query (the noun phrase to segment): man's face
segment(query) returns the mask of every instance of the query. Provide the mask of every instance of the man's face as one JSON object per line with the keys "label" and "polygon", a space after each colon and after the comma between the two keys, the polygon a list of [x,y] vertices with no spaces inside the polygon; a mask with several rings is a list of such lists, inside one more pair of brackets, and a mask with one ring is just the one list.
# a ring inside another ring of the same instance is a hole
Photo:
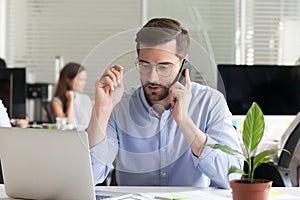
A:
{"label": "man's face", "polygon": [[[156,104],[163,100],[167,97],[169,93],[169,89],[174,81],[180,68],[181,61],[176,55],[176,39],[171,41],[154,47],[148,47],[144,44],[140,44],[140,49],[139,54],[138,61],[147,63],[154,64],[151,69],[149,73],[145,74],[140,74],[141,80],[145,93],[147,99],[150,105]],[[171,72],[169,76],[162,76],[157,70],[157,64],[164,64],[173,68]]]}

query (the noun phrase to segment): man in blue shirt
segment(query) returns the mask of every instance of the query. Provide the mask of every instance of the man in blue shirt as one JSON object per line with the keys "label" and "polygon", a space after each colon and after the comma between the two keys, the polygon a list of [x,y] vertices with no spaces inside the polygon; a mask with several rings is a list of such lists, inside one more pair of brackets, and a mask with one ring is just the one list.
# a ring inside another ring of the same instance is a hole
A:
{"label": "man in blue shirt", "polygon": [[7,113],[7,110],[4,106],[1,99],[0,100],[0,127],[11,127],[10,121]]}
{"label": "man in blue shirt", "polygon": [[190,41],[188,32],[181,27],[180,23],[172,19],[159,18],[150,20],[136,35],[138,57],[136,61],[136,65],[140,75],[142,86],[128,93],[124,93],[123,74],[123,66],[115,65],[107,70],[96,83],[94,108],[88,131],[94,179],[95,183],[102,182],[107,176],[110,170],[115,166],[116,172],[116,178],[118,185],[160,186],[188,186],[203,187],[214,186],[224,188],[229,188],[229,179],[240,178],[236,173],[227,177],[227,172],[231,165],[242,168],[244,162],[237,158],[217,150],[209,148],[206,144],[220,143],[240,151],[237,133],[232,125],[231,114],[224,98],[217,90],[190,81],[189,71],[185,69],[185,83],[177,82],[176,78],[183,62],[187,59]]}

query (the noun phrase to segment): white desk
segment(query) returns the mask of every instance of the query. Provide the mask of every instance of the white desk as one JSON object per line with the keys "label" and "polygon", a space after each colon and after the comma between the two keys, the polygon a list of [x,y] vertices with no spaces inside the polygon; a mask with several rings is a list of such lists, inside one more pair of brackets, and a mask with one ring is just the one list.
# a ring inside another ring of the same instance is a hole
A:
{"label": "white desk", "polygon": [[[165,193],[166,194],[179,194],[183,195],[188,196],[190,200],[200,200],[198,199],[205,200],[228,200],[232,199],[231,194],[231,190],[226,190],[211,188],[206,188],[184,187],[119,187],[113,187],[97,186],[95,190],[117,191],[124,192],[128,192],[134,194],[143,194],[141,195],[133,195],[137,198],[127,198],[129,199],[138,200],[136,199],[145,200],[153,199],[153,195],[157,195]],[[269,200],[300,200],[300,188],[294,188],[272,188],[271,191],[272,191],[269,197]],[[4,185],[0,185],[0,200],[7,200],[11,199],[6,196],[4,189]],[[278,192],[275,195],[275,191]]]}

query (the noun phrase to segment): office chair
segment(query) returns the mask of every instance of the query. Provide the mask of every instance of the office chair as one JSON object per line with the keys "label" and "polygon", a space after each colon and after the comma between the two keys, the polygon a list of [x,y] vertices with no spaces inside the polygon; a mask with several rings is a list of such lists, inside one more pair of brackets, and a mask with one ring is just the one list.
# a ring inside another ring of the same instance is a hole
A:
{"label": "office chair", "polygon": [[259,178],[273,180],[273,185],[271,186],[278,187],[299,187],[300,185],[300,125],[300,111],[296,117],[284,133],[281,139],[280,148],[281,148],[286,150],[290,152],[282,151],[275,157],[273,162],[265,163],[261,165],[257,168],[253,178]]}
{"label": "office chair", "polygon": [[0,162],[0,184],[4,184],[3,176],[2,171],[1,160]]}
{"label": "office chair", "polygon": [[53,113],[51,105],[51,102],[47,101],[43,101],[42,104],[42,105],[45,110],[47,114],[49,124],[50,123],[55,123],[56,121],[56,119]]}

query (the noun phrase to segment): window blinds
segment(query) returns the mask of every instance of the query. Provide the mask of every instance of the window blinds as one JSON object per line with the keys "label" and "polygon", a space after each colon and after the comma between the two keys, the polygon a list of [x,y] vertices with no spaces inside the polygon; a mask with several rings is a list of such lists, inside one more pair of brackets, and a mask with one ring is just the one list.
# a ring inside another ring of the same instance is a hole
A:
{"label": "window blinds", "polygon": [[189,53],[189,58],[196,67],[192,74],[192,79],[195,81],[215,87],[216,87],[217,75],[216,63],[234,63],[235,59],[235,52],[236,6],[236,1],[224,1],[222,0],[210,1],[188,0],[190,1],[173,0],[157,1],[148,1],[148,12],[149,18],[157,16],[163,17],[165,16],[177,19],[182,23],[185,28],[189,30],[190,35],[194,42]]}
{"label": "window blinds", "polygon": [[[140,1],[132,0],[120,0],[116,1],[104,0],[87,0],[83,1],[79,0],[26,0],[22,1],[14,0],[10,0],[7,5],[8,11],[8,29],[7,58],[8,64],[12,67],[26,67],[28,72],[35,75],[28,81],[38,82],[55,83],[55,56],[62,56],[65,63],[72,61],[82,63],[93,49],[100,43],[113,35],[126,30],[139,27],[140,23],[141,8]],[[88,77],[86,92],[93,97],[95,79],[99,77],[104,67],[100,60],[96,67],[91,68],[87,65]],[[123,45],[121,41],[118,45]],[[114,46],[113,49],[119,46]]]}
{"label": "window blinds", "polygon": [[[116,57],[112,56],[117,50],[129,45],[133,45],[133,38],[129,40],[129,35],[134,35],[134,28],[141,27],[141,22],[154,17],[172,17],[179,20],[190,32],[194,44],[190,52],[190,59],[195,61],[195,65],[201,65],[201,69],[192,74],[193,80],[205,83],[214,87],[216,83],[216,69],[211,70],[212,63],[263,64],[293,64],[300,55],[300,0],[236,0],[226,1],[222,0],[208,1],[191,0],[187,1],[177,0],[117,0],[113,1],[105,0],[88,0],[84,1],[76,0],[25,0],[21,1],[15,0],[10,0],[5,3],[7,10],[7,20],[6,47],[5,51],[7,62],[10,67],[27,67],[27,71],[32,74],[28,81],[55,83],[55,56],[62,56],[65,63],[71,61],[87,64],[88,72],[88,83],[85,91],[92,97],[94,92],[94,83],[108,64],[120,62],[128,67],[128,78],[136,76],[132,66],[136,55],[133,48]],[[108,48],[100,51],[100,57],[90,52],[100,43]],[[93,62],[86,59],[94,56]],[[109,40],[112,44],[106,43],[104,42]],[[115,36],[119,41],[113,40]]]}
{"label": "window blinds", "polygon": [[241,64],[294,64],[297,59],[300,55],[300,41],[299,37],[300,31],[300,12],[299,14],[300,6],[300,0],[248,0],[246,1],[240,1],[240,9],[238,15],[239,24],[238,29],[241,34],[236,48],[242,47],[240,54],[236,54],[237,57],[241,57]]}

